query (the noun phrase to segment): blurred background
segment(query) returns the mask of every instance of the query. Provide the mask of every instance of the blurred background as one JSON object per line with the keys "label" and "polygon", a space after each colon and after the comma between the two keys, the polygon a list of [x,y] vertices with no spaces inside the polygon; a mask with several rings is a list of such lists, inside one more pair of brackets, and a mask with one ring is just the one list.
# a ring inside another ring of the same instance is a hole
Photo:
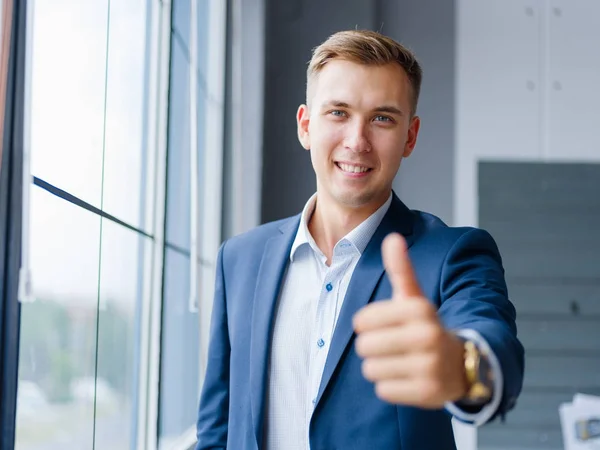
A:
{"label": "blurred background", "polygon": [[459,449],[563,449],[558,407],[577,392],[600,395],[600,54],[600,0],[2,0],[0,74],[1,130],[0,205],[0,448],[24,450],[93,449],[138,450],[185,450],[193,446],[199,393],[203,378],[217,249],[223,240],[265,222],[299,213],[316,186],[308,154],[297,142],[295,112],[304,99],[306,68],[313,48],[336,31],[355,28],[379,30],[413,49],[425,70],[419,109],[423,127],[415,153],[404,162],[393,187],[408,207],[433,212],[449,224],[481,226],[491,232],[501,248],[511,297],[517,308],[519,335],[526,348],[526,376],[522,396],[504,423],[493,423],[477,430],[456,423]]}

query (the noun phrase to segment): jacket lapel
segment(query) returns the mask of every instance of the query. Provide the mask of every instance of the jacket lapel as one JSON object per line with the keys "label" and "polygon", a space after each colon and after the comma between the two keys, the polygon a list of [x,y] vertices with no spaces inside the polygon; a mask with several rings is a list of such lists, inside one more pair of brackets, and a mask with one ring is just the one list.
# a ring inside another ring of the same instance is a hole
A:
{"label": "jacket lapel", "polygon": [[300,215],[289,220],[279,229],[280,233],[268,240],[262,258],[257,279],[253,302],[250,349],[250,394],[252,417],[258,448],[262,448],[262,431],[264,415],[264,407],[266,383],[274,317],[274,312],[283,278],[289,259],[291,247],[299,224]]}
{"label": "jacket lapel", "polygon": [[324,369],[317,398],[317,406],[339,362],[344,351],[354,334],[352,319],[355,314],[369,302],[384,272],[383,262],[381,256],[381,245],[385,237],[392,232],[400,233],[405,237],[408,246],[412,245],[414,237],[413,232],[413,213],[394,195],[390,207],[366,248],[359,261],[352,276],[334,333]]}

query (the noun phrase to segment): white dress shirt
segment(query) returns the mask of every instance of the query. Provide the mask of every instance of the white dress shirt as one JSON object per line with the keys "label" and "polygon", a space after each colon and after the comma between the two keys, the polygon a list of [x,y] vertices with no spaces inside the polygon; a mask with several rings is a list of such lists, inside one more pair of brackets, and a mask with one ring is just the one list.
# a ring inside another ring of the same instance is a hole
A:
{"label": "white dress shirt", "polygon": [[[308,436],[309,424],[334,330],[353,272],[363,252],[389,208],[392,196],[373,214],[339,241],[334,248],[330,266],[326,265],[327,258],[318,247],[310,233],[307,225],[316,205],[316,193],[308,201],[302,213],[300,224],[290,252],[290,260],[283,284],[276,312],[270,356],[264,437],[264,450],[310,450]],[[447,409],[460,419],[478,424],[488,420],[500,402],[502,385],[501,372],[495,355],[490,354],[496,382],[492,401],[477,414],[467,414],[452,404],[446,404]],[[489,351],[489,346],[478,333],[472,330],[462,330],[458,333],[474,340]]]}

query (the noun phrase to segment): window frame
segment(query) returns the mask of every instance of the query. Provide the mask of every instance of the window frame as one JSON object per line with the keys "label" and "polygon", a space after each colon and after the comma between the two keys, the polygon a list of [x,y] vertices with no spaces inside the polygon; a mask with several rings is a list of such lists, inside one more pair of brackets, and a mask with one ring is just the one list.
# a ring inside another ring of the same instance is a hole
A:
{"label": "window frame", "polygon": [[164,225],[166,206],[167,125],[168,119],[171,11],[173,3],[157,0],[148,0],[148,7],[150,11],[150,26],[145,35],[153,37],[151,41],[147,42],[149,61],[148,68],[150,75],[148,82],[148,123],[146,141],[151,151],[147,152],[155,158],[147,158],[148,174],[154,174],[154,177],[147,177],[147,189],[154,190],[154,196],[148,196],[146,200],[154,202],[154,207],[146,208],[147,211],[153,211],[153,217],[147,217],[148,222],[153,224],[154,243],[151,257],[146,258],[144,263],[150,266],[145,268],[152,275],[147,278],[143,288],[145,301],[142,306],[141,319],[140,353],[137,404],[137,450],[156,449],[158,444],[158,413],[160,362],[160,346],[162,303],[165,230]]}
{"label": "window frame", "polygon": [[18,375],[20,312],[20,305],[18,300],[19,274],[21,259],[21,226],[23,203],[22,194],[23,182],[24,128],[26,32],[27,0],[3,0],[2,5],[2,65],[1,82],[2,103],[1,130],[2,142],[0,150],[0,352],[0,399],[0,448],[14,448],[16,420],[16,402]]}

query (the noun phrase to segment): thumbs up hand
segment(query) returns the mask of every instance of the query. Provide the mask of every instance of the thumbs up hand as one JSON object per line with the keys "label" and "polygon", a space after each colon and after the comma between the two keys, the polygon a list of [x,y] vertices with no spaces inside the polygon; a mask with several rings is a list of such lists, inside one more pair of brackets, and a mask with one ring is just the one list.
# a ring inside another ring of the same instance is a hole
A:
{"label": "thumbs up hand", "polygon": [[408,405],[426,408],[442,408],[446,402],[456,401],[466,395],[468,387],[464,372],[463,345],[460,339],[442,326],[434,306],[423,296],[410,261],[404,239],[396,233],[386,237],[382,245],[383,262],[393,290],[392,299],[370,303],[354,316],[354,327],[357,334],[356,351],[363,358],[362,373],[369,380],[375,383],[375,390],[378,397],[391,403]]}

